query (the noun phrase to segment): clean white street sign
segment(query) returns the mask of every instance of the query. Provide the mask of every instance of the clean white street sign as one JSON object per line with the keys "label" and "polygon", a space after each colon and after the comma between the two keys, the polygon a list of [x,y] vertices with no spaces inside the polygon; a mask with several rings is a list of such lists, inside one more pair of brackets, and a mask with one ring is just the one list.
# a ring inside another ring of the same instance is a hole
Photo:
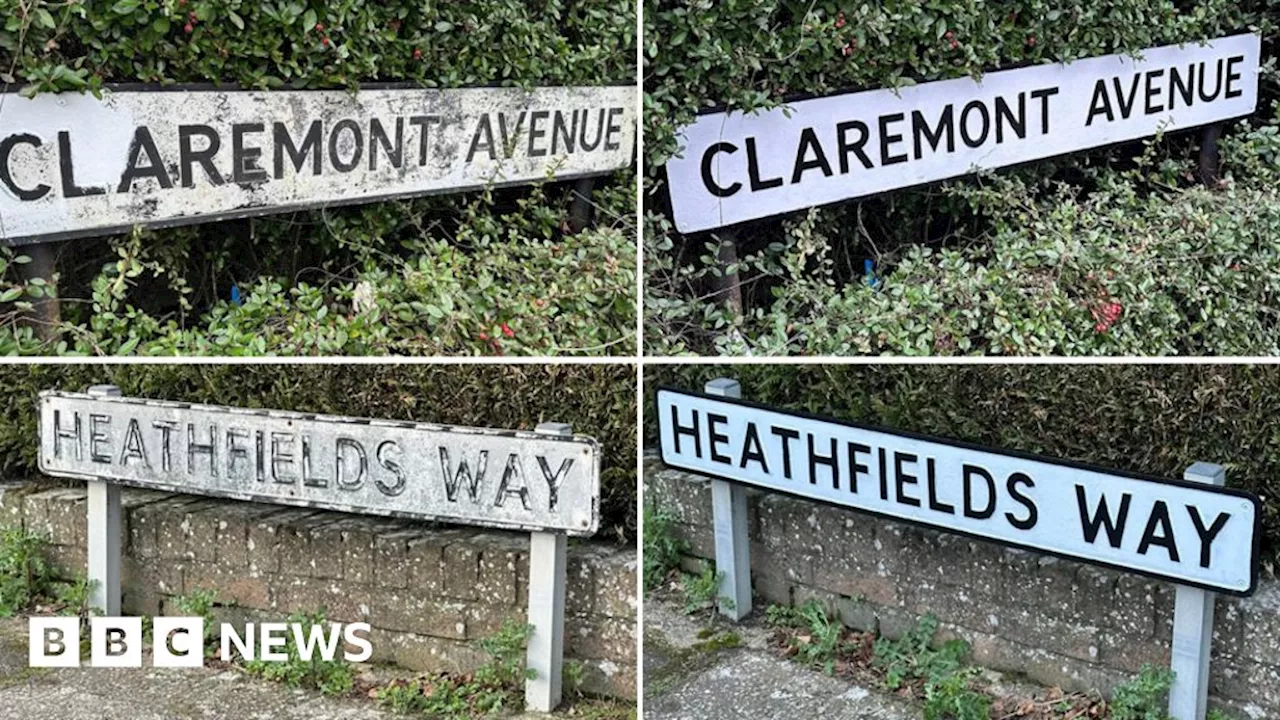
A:
{"label": "clean white street sign", "polygon": [[633,158],[637,120],[633,87],[546,87],[524,90],[511,88],[331,90],[327,91],[105,90],[101,100],[87,94],[42,94],[28,100],[15,93],[0,94],[0,241],[17,244],[119,231],[137,225],[175,225],[385,199],[601,174],[629,166]]}
{"label": "clean white street sign", "polygon": [[1251,594],[1256,584],[1261,513],[1259,500],[1249,493],[1202,484],[1159,479],[1077,465],[1066,462],[782,412],[739,401],[660,388],[656,406],[663,463],[673,467],[1014,546],[1104,565],[1197,587],[1241,595]]}
{"label": "clean white street sign", "polygon": [[47,391],[40,395],[40,469],[49,475],[115,482],[170,491],[381,515],[398,516],[515,529],[591,535],[598,529],[600,448],[592,437],[459,427],[396,421],[359,419],[270,410],[258,410],[130,398]]}
{"label": "clean white street sign", "polygon": [[783,108],[747,115],[737,111],[706,114],[682,130],[682,152],[666,164],[675,225],[686,234],[805,208],[951,178],[966,174],[1251,115],[1257,106],[1260,36],[1244,34],[1199,43],[1142,50],[1137,57],[1115,55],[993,72],[978,80],[966,78],[932,82],[898,89],[879,89],[797,101]]}

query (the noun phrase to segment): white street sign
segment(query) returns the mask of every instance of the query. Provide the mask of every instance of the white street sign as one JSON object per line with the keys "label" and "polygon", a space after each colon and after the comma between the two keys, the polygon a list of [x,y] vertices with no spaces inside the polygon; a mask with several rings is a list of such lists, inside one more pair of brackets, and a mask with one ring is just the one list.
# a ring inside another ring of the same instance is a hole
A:
{"label": "white street sign", "polygon": [[1251,594],[1256,584],[1261,514],[1260,501],[1250,493],[1203,484],[1146,477],[1004,451],[777,411],[740,401],[660,388],[656,406],[663,463],[673,467],[1004,544],[1117,568],[1197,587],[1240,595]]}
{"label": "white street sign", "polygon": [[682,151],[666,165],[675,224],[681,232],[688,233],[997,168],[1249,115],[1257,105],[1260,36],[1243,34],[1194,44],[1146,49],[1134,56],[1114,55],[992,72],[977,80],[966,78],[932,82],[896,89],[878,89],[797,101],[783,108],[747,115],[737,111],[705,114],[682,130]]}
{"label": "white street sign", "polygon": [[101,100],[87,94],[42,94],[28,100],[15,93],[0,94],[0,241],[10,245],[119,231],[137,225],[177,225],[369,201],[601,174],[629,166],[633,160],[637,120],[633,87],[546,87],[527,90],[509,88],[328,90],[324,91],[106,90]]}
{"label": "white street sign", "polygon": [[599,444],[590,437],[328,416],[49,391],[40,394],[40,469],[48,475],[107,481],[170,491],[371,514],[396,516],[524,530],[561,531],[571,535],[592,535],[599,523]]}

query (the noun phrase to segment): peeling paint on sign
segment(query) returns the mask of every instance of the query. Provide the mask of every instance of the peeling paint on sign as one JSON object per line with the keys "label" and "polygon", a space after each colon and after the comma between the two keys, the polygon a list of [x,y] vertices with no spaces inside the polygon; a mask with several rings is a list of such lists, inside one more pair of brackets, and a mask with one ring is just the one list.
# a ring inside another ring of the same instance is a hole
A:
{"label": "peeling paint on sign", "polygon": [[153,489],[368,514],[405,517],[522,530],[563,531],[571,535],[593,535],[599,524],[599,444],[590,437],[366,419],[48,391],[40,394],[40,469],[47,475],[104,480]]}
{"label": "peeling paint on sign", "polygon": [[177,225],[384,199],[603,174],[632,164],[636,131],[635,91],[629,87],[552,87],[524,90],[508,88],[428,89],[368,89],[357,92],[321,91],[106,90],[101,100],[86,94],[0,95],[0,240],[12,245],[121,231],[136,225]]}

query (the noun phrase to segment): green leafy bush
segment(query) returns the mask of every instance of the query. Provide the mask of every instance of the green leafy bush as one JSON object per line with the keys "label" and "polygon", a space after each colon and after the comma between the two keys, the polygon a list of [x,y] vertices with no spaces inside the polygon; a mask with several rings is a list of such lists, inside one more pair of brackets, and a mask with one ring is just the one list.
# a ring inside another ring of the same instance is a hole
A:
{"label": "green leafy bush", "polygon": [[643,540],[644,545],[643,560],[643,581],[646,592],[658,589],[680,566],[681,557],[688,549],[688,543],[674,534],[674,516],[667,510],[646,506],[643,518],[644,523]]}
{"label": "green leafy bush", "polygon": [[[268,355],[272,354],[629,354],[634,352],[635,282],[634,172],[626,171],[598,180],[591,196],[597,222],[579,234],[568,232],[569,182],[312,211],[74,241],[61,246],[57,280],[64,321],[46,343],[17,321],[18,305],[0,305],[0,353]],[[635,77],[635,7],[633,2],[485,0],[454,2],[354,2],[206,0],[122,0],[93,3],[46,0],[0,0],[0,85],[21,84],[23,92],[96,91],[105,83],[207,83],[243,88],[355,88],[369,82],[401,82],[427,87],[632,84]],[[52,293],[53,287],[21,282],[10,262],[0,267],[0,303],[28,302]],[[244,299],[232,301],[233,286]]]}
{"label": "green leafy bush", "polygon": [[568,422],[575,432],[593,436],[601,442],[601,528],[597,537],[633,544],[636,536],[636,417],[635,370],[633,366],[588,364],[552,365],[78,365],[55,364],[1,367],[0,381],[0,471],[10,478],[38,476],[36,394],[45,389],[80,391],[92,384],[116,384],[129,396],[352,416],[532,430],[540,422]]}
{"label": "green leafy bush", "polygon": [[[1270,566],[1280,554],[1280,433],[1273,408],[1280,407],[1280,367],[1238,365],[1029,365],[997,366],[702,365],[682,367],[656,366],[646,370],[647,408],[659,384],[697,390],[713,378],[727,376],[740,380],[745,399],[847,420],[1034,453],[1121,470],[1178,478],[1193,462],[1204,461],[1225,465],[1228,486],[1256,492],[1263,501],[1263,559]],[[646,418],[646,443],[654,443],[657,429],[651,416]]]}
{"label": "green leafy bush", "polygon": [[[1050,3],[1037,0],[927,4],[898,0],[871,4],[750,0],[723,3],[646,1],[646,321],[649,352],[749,354],[1259,354],[1280,352],[1273,292],[1280,199],[1264,162],[1276,159],[1275,120],[1276,78],[1270,54],[1280,8],[1273,0],[1178,2],[1167,0]],[[719,106],[748,111],[779,106],[796,94],[825,94],[848,88],[892,87],[982,73],[1026,63],[1046,63],[1216,37],[1254,28],[1265,37],[1259,114],[1230,126],[1222,144],[1229,182],[1220,192],[1201,189],[1191,167],[1199,135],[1184,133],[810,211],[734,227],[739,260],[727,269],[741,281],[745,312],[740,317],[715,301],[717,233],[681,236],[669,220],[663,163],[677,151],[676,130],[700,109]]]}
{"label": "green leafy bush", "polygon": [[1167,720],[1167,697],[1174,678],[1174,673],[1169,669],[1143,664],[1138,677],[1115,688],[1111,705],[1111,719],[1116,720]]}

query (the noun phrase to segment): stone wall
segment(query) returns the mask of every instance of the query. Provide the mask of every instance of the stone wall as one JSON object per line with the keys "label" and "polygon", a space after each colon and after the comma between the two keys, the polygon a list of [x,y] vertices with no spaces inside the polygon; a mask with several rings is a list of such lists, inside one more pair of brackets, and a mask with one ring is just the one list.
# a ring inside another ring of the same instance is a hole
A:
{"label": "stone wall", "polygon": [[[1039,682],[1073,691],[1097,689],[1105,693],[1134,675],[1145,662],[1168,666],[1174,592],[1171,584],[879,519],[867,515],[780,495],[749,492],[749,525],[752,579],[757,613],[768,603],[799,604],[813,598],[836,610],[846,625],[895,637],[930,612],[939,618],[944,633],[970,641],[974,663],[999,670],[1024,673]],[[1280,718],[1280,581],[1265,578],[1255,596],[1242,600],[1221,596],[1217,603],[1210,690],[1212,703],[1242,719]],[[644,460],[645,501],[675,515],[679,534],[691,545],[690,570],[714,558],[709,480],[666,467],[652,454]]]}
{"label": "stone wall", "polygon": [[[123,609],[127,615],[176,613],[173,597],[201,589],[214,590],[224,619],[265,620],[325,608],[330,621],[371,623],[372,661],[392,662],[414,669],[468,671],[487,660],[476,641],[495,632],[508,617],[523,622],[526,613],[528,572],[528,534],[471,529],[254,503],[228,501],[125,488],[122,497],[122,524],[127,537],[122,569]],[[632,699],[636,689],[636,552],[612,543],[569,541],[566,598],[566,657],[584,663],[586,690]],[[0,525],[20,524],[50,537],[49,558],[67,574],[86,572],[86,493],[84,488],[9,482],[0,484]]]}

